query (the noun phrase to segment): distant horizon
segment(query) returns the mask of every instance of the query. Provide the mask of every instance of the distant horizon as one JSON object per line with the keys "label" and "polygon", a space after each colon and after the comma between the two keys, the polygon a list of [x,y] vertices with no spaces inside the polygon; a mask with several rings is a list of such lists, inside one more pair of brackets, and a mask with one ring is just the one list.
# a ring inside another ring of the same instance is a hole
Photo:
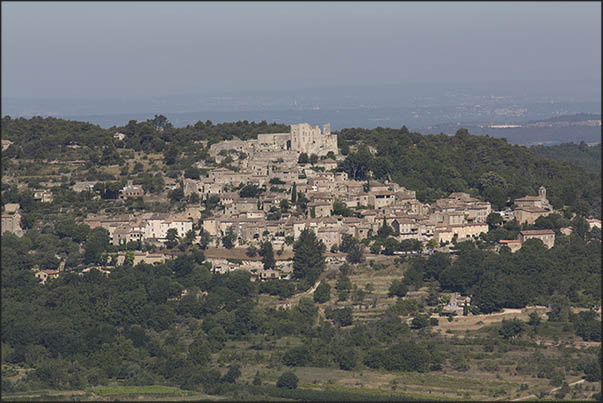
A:
{"label": "distant horizon", "polygon": [[297,90],[312,88],[371,86],[413,83],[560,82],[578,77],[601,84],[601,4],[592,2],[474,2],[372,2],[146,2],[2,2],[2,99],[92,99],[150,97],[197,93]]}
{"label": "distant horizon", "polygon": [[[192,89],[168,91],[151,95],[135,95],[137,94],[94,96],[81,95],[73,96],[66,95],[40,96],[6,96],[2,95],[2,99],[35,100],[110,100],[119,98],[124,99],[133,99],[153,97],[187,96],[202,95],[213,95],[237,93],[239,94],[258,93],[285,93],[290,92],[292,96],[297,91],[305,91],[335,89],[371,89],[383,87],[400,86],[435,85],[452,85],[457,86],[464,85],[507,84],[511,83],[516,84],[524,83],[529,85],[551,83],[596,83],[601,84],[601,78],[577,78],[575,79],[499,79],[477,80],[459,80],[455,81],[439,80],[405,81],[389,82],[342,84],[337,84],[318,86],[279,88],[265,88],[227,89]],[[601,90],[600,85],[594,89]]]}

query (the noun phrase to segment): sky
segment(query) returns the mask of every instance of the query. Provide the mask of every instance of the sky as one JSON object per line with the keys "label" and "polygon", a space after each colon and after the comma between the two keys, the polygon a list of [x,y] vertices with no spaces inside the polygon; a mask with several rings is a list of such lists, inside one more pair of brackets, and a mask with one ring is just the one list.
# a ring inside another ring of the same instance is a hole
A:
{"label": "sky", "polygon": [[521,80],[592,80],[601,83],[601,2],[483,2],[385,2],[379,3],[347,2],[318,3],[296,2],[7,2],[3,1],[1,23],[2,97],[33,98],[99,98],[166,95],[210,91],[293,89],[327,86],[369,85],[411,82],[457,82]]}

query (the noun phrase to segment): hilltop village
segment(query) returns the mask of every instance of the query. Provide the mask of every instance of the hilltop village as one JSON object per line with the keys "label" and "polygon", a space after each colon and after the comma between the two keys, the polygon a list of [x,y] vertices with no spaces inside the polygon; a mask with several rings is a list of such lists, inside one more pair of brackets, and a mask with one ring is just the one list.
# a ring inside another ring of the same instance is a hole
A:
{"label": "hilltop village", "polygon": [[[86,123],[50,118],[2,119],[2,215],[3,373],[11,374],[1,390],[23,399],[23,392],[44,390],[81,391],[94,400],[107,388],[170,388],[181,396],[252,396],[263,401],[275,397],[305,400],[371,400],[374,396],[403,400],[406,396],[489,399],[599,395],[600,387],[600,176],[572,165],[536,157],[526,148],[460,130],[454,135],[420,135],[405,128],[343,129],[332,133],[331,127],[244,121],[218,124],[208,121],[176,129],[161,115],[149,120],[106,129]],[[283,387],[283,379],[299,377],[299,388]]]}
{"label": "hilltop village", "polygon": [[[339,162],[343,160],[337,148],[337,136],[331,132],[329,123],[321,127],[303,123],[291,125],[290,133],[258,134],[257,139],[244,141],[237,138],[212,144],[208,152],[216,163],[227,167],[210,167],[203,161],[197,162],[197,168],[206,170],[208,176],[198,179],[165,177],[165,192],[181,191],[184,197],[198,203],[187,203],[185,210],[160,213],[144,212],[137,214],[88,214],[84,221],[91,229],[101,227],[107,229],[111,244],[118,246],[136,242],[154,245],[153,251],[135,251],[132,264],[161,262],[171,257],[165,246],[175,239],[191,238],[217,250],[235,249],[231,252],[206,256],[217,272],[225,272],[238,269],[252,270],[258,278],[290,278],[293,263],[289,260],[294,242],[304,229],[311,229],[325,246],[332,259],[342,259],[341,246],[345,239],[354,238],[364,244],[370,254],[429,254],[434,250],[450,252],[449,248],[455,241],[474,240],[489,230],[488,217],[493,211],[490,203],[461,192],[455,192],[430,204],[417,201],[415,192],[390,181],[381,182],[370,179],[363,181],[350,180],[345,172],[337,170]],[[529,195],[515,200],[515,209],[496,212],[505,222],[514,220],[521,224],[533,224],[539,217],[549,215],[554,211],[547,199],[545,187],[541,187],[538,195]],[[251,254],[236,255],[236,248],[259,248],[266,240],[271,243],[278,256],[274,269],[264,271],[260,261]],[[515,253],[528,238],[538,238],[548,247],[554,246],[555,232],[546,230],[523,230],[517,239],[499,241],[501,246],[507,246]],[[2,230],[21,235],[19,204],[7,204],[2,214]],[[119,198],[125,201],[140,198],[157,198],[144,193],[143,187],[130,182],[119,191]],[[400,244],[388,247],[375,241],[374,237],[385,226]],[[42,188],[34,190],[34,199],[43,202],[52,202],[52,192]],[[75,182],[72,187],[75,192],[91,192],[97,182]],[[60,270],[41,270],[37,276],[43,280],[59,274]],[[122,264],[127,254],[124,250],[111,261],[117,265]],[[114,138],[123,142],[124,133],[115,133]],[[599,220],[591,220],[590,225],[600,226]],[[3,139],[3,149],[11,144]]]}

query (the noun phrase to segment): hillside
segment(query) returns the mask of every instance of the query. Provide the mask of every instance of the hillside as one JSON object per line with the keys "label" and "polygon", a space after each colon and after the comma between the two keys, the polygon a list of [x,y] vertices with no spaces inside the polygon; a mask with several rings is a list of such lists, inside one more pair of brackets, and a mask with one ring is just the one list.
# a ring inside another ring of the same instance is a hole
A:
{"label": "hillside", "polygon": [[[539,158],[530,149],[460,131],[454,136],[426,136],[403,129],[347,129],[339,134],[342,166],[353,178],[392,178],[427,200],[454,190],[466,190],[505,205],[506,197],[535,193],[540,183],[549,187],[550,201],[572,207],[537,221],[533,227],[555,229],[555,246],[547,249],[540,240],[528,240],[519,252],[496,251],[497,240],[514,238],[522,227],[511,221],[477,237],[473,242],[451,242],[451,254],[428,250],[438,245],[407,239],[398,241],[387,224],[361,241],[345,236],[332,254],[309,228],[296,238],[270,233],[275,224],[257,219],[252,225],[264,225],[261,242],[249,239],[234,247],[232,227],[213,239],[195,218],[188,232],[166,233],[164,245],[142,241],[115,242],[115,219],[147,213],[166,213],[172,218],[187,209],[201,218],[232,217],[214,190],[204,200],[167,188],[182,178],[199,178],[228,163],[214,161],[207,144],[235,136],[248,139],[262,132],[288,130],[287,126],[262,122],[202,123],[177,130],[159,115],[153,119],[104,130],[85,123],[55,119],[3,120],[2,135],[13,143],[2,155],[2,204],[19,203],[22,230],[3,234],[1,243],[2,309],[2,394],[6,400],[200,400],[225,398],[231,400],[424,400],[546,398],[598,399],[600,395],[600,348],[601,254],[599,230],[589,231],[584,216],[600,206],[600,175],[568,163]],[[264,266],[292,258],[292,275],[263,279],[260,272],[235,261],[261,259]],[[119,191],[130,180],[146,192],[143,198],[119,199]],[[287,208],[309,223],[305,194],[292,192],[298,199]],[[146,251],[168,256],[163,262],[134,264],[134,253]],[[455,315],[445,312],[456,292],[471,298]],[[98,181],[90,191],[74,191],[76,181]],[[292,251],[272,247],[282,237],[293,240]],[[101,226],[89,227],[89,214],[107,215]],[[40,188],[53,195],[50,202],[34,197]],[[425,252],[411,256],[394,254],[404,249]],[[238,265],[222,271],[219,258]],[[572,225],[571,235],[563,235],[560,228]],[[347,210],[333,202],[333,208],[345,215]],[[140,222],[117,227],[139,229]],[[239,194],[252,192],[242,182]],[[231,191],[227,183],[218,192]]]}
{"label": "hillside", "polygon": [[530,149],[534,154],[544,158],[560,161],[568,161],[589,171],[595,173],[599,173],[601,170],[601,143],[593,145],[588,145],[582,142],[580,144],[568,143],[552,146],[532,146]]}
{"label": "hillside", "polygon": [[[340,167],[352,177],[364,181],[371,171],[375,179],[390,179],[409,189],[416,190],[418,200],[430,202],[451,192],[466,192],[483,197],[497,208],[501,208],[508,204],[507,200],[537,193],[537,188],[542,185],[547,188],[549,199],[556,209],[565,205],[574,207],[586,214],[600,215],[601,176],[597,173],[591,173],[568,162],[556,161],[536,156],[527,147],[509,144],[506,140],[482,136],[471,136],[466,129],[459,129],[455,136],[439,135],[424,135],[410,132],[404,127],[400,129],[378,128],[372,130],[360,129],[344,129],[339,134],[340,147],[343,153],[348,155]],[[354,147],[358,150],[350,153],[350,147],[360,143],[376,148],[374,156],[366,147]]]}

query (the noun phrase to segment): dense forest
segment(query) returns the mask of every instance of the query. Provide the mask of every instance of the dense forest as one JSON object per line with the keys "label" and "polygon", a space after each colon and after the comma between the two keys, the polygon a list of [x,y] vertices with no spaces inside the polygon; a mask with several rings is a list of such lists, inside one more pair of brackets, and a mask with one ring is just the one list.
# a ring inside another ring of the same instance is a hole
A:
{"label": "dense forest", "polygon": [[[503,208],[514,199],[528,195],[536,195],[538,187],[542,185],[547,188],[547,196],[552,205],[558,209],[568,205],[584,216],[594,215],[600,218],[601,190],[601,174],[587,171],[568,162],[555,161],[536,156],[526,147],[508,144],[505,140],[482,136],[471,136],[465,129],[460,129],[455,136],[439,135],[424,135],[409,132],[406,128],[392,129],[378,127],[374,129],[343,129],[339,134],[339,145],[346,158],[339,166],[353,178],[364,181],[371,173],[373,178],[390,179],[411,190],[416,190],[418,200],[431,202],[452,192],[467,192],[478,195],[491,202],[494,208]],[[367,146],[373,147],[377,153],[372,153]]]}
{"label": "dense forest", "polygon": [[601,143],[593,145],[588,145],[582,142],[580,144],[568,143],[552,146],[533,146],[529,148],[534,154],[544,158],[560,161],[568,161],[587,170],[588,172],[600,173],[601,169]]}

